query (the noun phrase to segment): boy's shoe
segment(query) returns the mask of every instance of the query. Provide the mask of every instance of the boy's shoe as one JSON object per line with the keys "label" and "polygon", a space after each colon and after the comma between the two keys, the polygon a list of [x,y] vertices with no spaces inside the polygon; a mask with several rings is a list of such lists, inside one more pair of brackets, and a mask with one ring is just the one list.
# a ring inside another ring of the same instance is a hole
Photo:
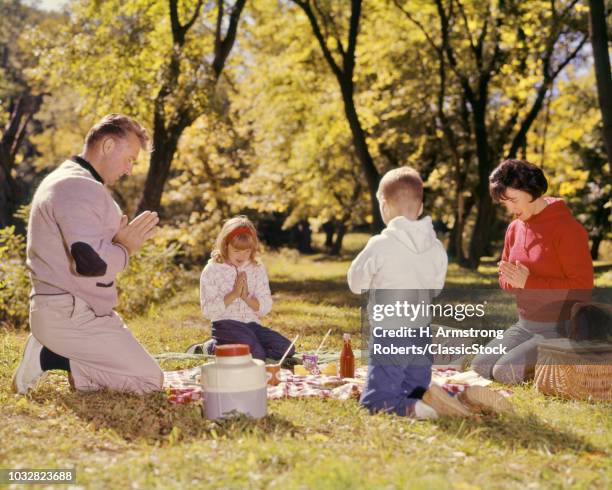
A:
{"label": "boy's shoe", "polygon": [[190,345],[186,351],[187,354],[206,355],[214,355],[214,349],[216,345],[216,341],[212,338],[203,343],[197,343]]}
{"label": "boy's shoe", "polygon": [[213,337],[202,344],[202,353],[205,355],[214,355],[217,342]]}
{"label": "boy's shoe", "polygon": [[14,392],[21,394],[27,394],[28,391],[36,386],[41,377],[44,373],[41,366],[40,359],[41,351],[43,347],[31,333],[26,342],[22,359],[18,367],[13,376],[12,384]]}
{"label": "boy's shoe", "polygon": [[421,420],[428,419],[437,419],[439,415],[434,409],[421,400],[417,400],[413,407],[410,415],[417,419]]}
{"label": "boy's shoe", "polygon": [[446,416],[451,417],[469,417],[473,415],[471,411],[458,400],[457,398],[450,395],[442,388],[437,385],[433,384],[429,386],[422,398],[423,402],[436,411],[438,415],[442,417]]}
{"label": "boy's shoe", "polygon": [[203,344],[201,343],[195,343],[188,347],[186,351],[187,354],[202,354],[203,352]]}
{"label": "boy's shoe", "polygon": [[500,413],[513,413],[514,409],[510,402],[502,395],[488,388],[481,386],[468,386],[463,392],[458,395],[459,400],[474,411],[491,414]]}

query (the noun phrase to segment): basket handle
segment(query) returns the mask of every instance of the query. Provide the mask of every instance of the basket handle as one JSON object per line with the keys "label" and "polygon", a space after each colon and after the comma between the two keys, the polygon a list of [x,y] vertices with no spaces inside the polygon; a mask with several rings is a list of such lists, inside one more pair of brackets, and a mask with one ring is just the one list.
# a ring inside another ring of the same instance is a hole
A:
{"label": "basket handle", "polygon": [[570,313],[570,330],[568,334],[568,337],[573,340],[577,340],[578,336],[578,330],[579,326],[578,317],[581,310],[586,307],[594,307],[612,315],[612,305],[607,304],[603,303],[593,302],[577,302],[572,305]]}

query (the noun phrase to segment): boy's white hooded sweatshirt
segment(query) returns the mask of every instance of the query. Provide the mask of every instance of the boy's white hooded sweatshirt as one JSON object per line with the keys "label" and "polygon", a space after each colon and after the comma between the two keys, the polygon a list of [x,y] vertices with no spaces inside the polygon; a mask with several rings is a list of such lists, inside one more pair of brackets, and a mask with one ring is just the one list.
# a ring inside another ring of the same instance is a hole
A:
{"label": "boy's white hooded sweatshirt", "polygon": [[367,289],[418,289],[441,290],[444,284],[448,262],[447,254],[441,242],[437,239],[430,216],[417,220],[410,220],[402,215],[391,220],[381,234],[372,237],[362,251],[351,264],[347,276],[349,286],[352,292],[358,294]]}

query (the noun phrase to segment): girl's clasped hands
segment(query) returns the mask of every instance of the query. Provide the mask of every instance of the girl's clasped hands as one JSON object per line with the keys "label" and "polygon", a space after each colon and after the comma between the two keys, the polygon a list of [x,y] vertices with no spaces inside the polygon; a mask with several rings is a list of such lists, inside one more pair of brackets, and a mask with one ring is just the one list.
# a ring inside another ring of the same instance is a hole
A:
{"label": "girl's clasped hands", "polygon": [[242,271],[237,271],[237,274],[234,286],[234,291],[236,296],[246,301],[249,296],[249,292],[248,287],[246,272]]}

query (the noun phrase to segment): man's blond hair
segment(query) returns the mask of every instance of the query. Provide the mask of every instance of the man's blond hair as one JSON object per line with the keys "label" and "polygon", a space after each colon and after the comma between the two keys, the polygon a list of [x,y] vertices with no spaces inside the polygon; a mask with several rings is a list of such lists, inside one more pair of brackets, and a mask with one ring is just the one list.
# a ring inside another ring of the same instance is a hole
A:
{"label": "man's blond hair", "polygon": [[423,199],[423,182],[418,172],[414,169],[408,166],[404,166],[388,171],[382,178],[379,185],[377,196],[379,200],[382,199],[401,207],[409,206],[411,207],[422,204]]}
{"label": "man's blond hair", "polygon": [[107,115],[90,129],[86,137],[85,142],[85,147],[91,147],[105,136],[115,136],[119,138],[125,138],[129,132],[134,134],[138,139],[143,150],[150,151],[151,149],[150,139],[148,131],[134,119],[126,115],[115,113]]}

